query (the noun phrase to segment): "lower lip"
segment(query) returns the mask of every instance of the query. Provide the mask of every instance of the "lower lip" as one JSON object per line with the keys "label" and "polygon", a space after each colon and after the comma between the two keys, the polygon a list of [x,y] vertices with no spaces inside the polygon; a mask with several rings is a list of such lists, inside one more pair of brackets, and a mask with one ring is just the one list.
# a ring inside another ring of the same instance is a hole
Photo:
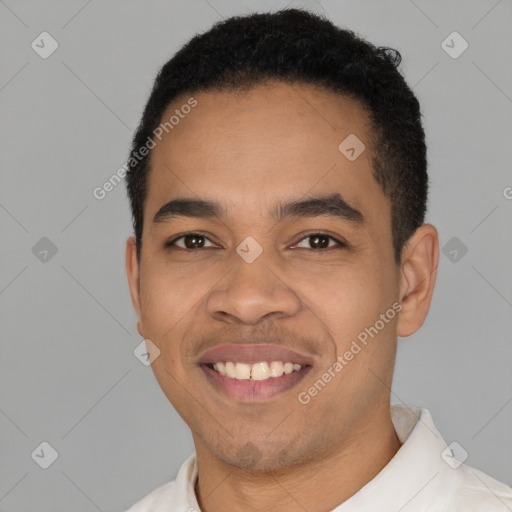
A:
{"label": "lower lip", "polygon": [[252,380],[236,379],[221,375],[220,373],[210,368],[209,366],[202,364],[201,368],[214,387],[229,397],[236,400],[252,402],[266,400],[295,386],[298,382],[302,380],[311,367],[306,365],[300,369],[289,374],[284,374],[279,377],[271,377],[265,380]]}

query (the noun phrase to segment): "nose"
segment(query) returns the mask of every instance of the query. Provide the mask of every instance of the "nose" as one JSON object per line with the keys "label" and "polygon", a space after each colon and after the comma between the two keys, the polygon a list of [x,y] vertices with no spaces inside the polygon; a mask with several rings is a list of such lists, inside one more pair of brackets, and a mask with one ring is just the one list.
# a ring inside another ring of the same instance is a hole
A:
{"label": "nose", "polygon": [[239,324],[256,325],[262,320],[283,318],[295,315],[300,311],[302,307],[300,299],[287,283],[286,279],[266,255],[266,250],[252,263],[245,262],[237,253],[233,255],[232,270],[227,274],[226,279],[221,280],[210,293],[207,299],[207,312],[214,318],[220,321]]}

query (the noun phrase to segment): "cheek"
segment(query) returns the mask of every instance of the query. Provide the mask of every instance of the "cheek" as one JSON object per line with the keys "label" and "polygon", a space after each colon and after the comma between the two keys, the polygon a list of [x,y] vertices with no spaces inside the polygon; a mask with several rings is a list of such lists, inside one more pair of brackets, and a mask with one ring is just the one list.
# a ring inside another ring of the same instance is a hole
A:
{"label": "cheek", "polygon": [[182,265],[171,265],[161,261],[149,260],[145,272],[141,273],[141,296],[142,316],[148,327],[154,328],[161,331],[172,326],[192,313],[193,308],[208,292],[215,282],[214,276],[203,268],[196,266],[189,268]]}
{"label": "cheek", "polygon": [[[303,283],[301,290],[302,296],[314,314],[314,320],[329,336],[332,341],[332,348],[327,351],[324,363],[327,368],[341,356],[347,366],[342,372],[348,379],[343,386],[351,386],[350,382],[359,382],[368,378],[368,368],[373,368],[375,372],[380,373],[391,364],[394,356],[394,341],[396,337],[396,327],[397,313],[392,307],[395,299],[393,280],[389,278],[390,273],[380,272],[378,266],[365,265],[358,271],[353,266],[345,268],[322,279],[315,279],[316,286],[309,280]],[[337,379],[340,383],[345,379]]]}
{"label": "cheek", "polygon": [[[336,402],[342,417],[347,408],[362,407],[363,403],[372,403],[381,392],[386,392],[395,357],[397,312],[392,307],[394,300],[388,278],[373,270],[371,266],[366,266],[359,273],[353,267],[337,274],[332,274],[324,280],[323,287],[304,286],[302,293],[308,297],[310,309],[314,311],[315,320],[321,319],[322,328],[328,332],[333,344],[332,350],[326,351],[320,368],[305,382],[303,391],[317,393],[318,381],[328,379],[330,383],[321,393],[316,406],[320,408]],[[336,416],[334,423],[345,420]]]}
{"label": "cheek", "polygon": [[353,266],[346,266],[335,271],[316,276],[312,279],[303,277],[301,281],[301,289],[300,293],[303,300],[332,333],[337,338],[345,339],[357,333],[358,328],[365,326],[370,320],[374,321],[383,301],[381,284],[376,280],[376,276],[366,268],[357,269]]}
{"label": "cheek", "polygon": [[179,374],[185,376],[191,367],[188,340],[194,339],[196,335],[203,333],[206,319],[203,306],[208,295],[215,286],[220,277],[217,272],[195,266],[184,272],[183,265],[164,265],[156,262],[152,263],[148,258],[147,270],[141,276],[141,298],[142,324],[145,337],[154,342],[160,350],[159,362],[167,369],[172,369],[174,375]]}

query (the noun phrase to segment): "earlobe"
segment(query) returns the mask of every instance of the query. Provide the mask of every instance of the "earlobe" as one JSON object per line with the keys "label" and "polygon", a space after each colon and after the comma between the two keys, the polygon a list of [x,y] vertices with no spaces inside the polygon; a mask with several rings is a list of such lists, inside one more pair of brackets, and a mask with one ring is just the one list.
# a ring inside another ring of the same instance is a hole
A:
{"label": "earlobe", "polygon": [[397,335],[401,337],[409,336],[418,330],[424,322],[429,310],[433,294],[437,273],[439,254],[438,234],[436,228],[430,224],[424,224],[418,228],[409,240],[404,248],[401,265],[399,295],[402,306],[397,325]]}
{"label": "earlobe", "polygon": [[138,318],[137,323],[137,332],[144,338],[141,320],[140,286],[140,281],[139,264],[137,258],[137,250],[135,236],[133,235],[127,239],[126,246],[125,261],[128,284],[132,302]]}

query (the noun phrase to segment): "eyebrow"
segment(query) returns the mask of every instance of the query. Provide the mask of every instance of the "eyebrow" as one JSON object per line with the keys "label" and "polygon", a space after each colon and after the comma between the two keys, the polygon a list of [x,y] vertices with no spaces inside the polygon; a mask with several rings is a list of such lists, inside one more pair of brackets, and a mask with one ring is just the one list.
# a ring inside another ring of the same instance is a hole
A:
{"label": "eyebrow", "polygon": [[[351,205],[338,193],[298,200],[283,204],[279,203],[269,214],[278,222],[290,218],[330,216],[350,221],[357,225],[362,225],[365,219],[361,211]],[[152,219],[154,223],[164,222],[177,217],[212,218],[222,219],[223,211],[220,205],[216,202],[200,199],[180,198],[168,202],[161,207]]]}

